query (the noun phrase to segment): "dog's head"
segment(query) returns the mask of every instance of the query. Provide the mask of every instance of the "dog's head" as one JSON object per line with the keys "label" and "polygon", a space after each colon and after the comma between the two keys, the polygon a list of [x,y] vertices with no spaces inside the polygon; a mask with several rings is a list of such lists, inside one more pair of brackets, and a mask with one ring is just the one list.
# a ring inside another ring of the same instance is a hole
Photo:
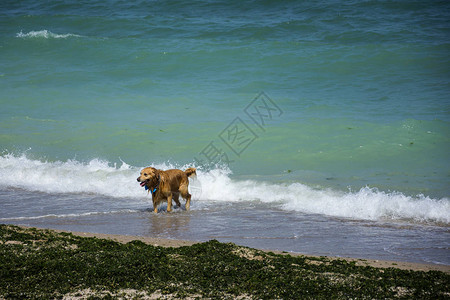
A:
{"label": "dog's head", "polygon": [[139,181],[142,188],[148,184],[153,185],[156,183],[158,176],[157,172],[158,173],[157,169],[156,169],[152,167],[146,167],[148,168],[144,168],[140,173],[140,175],[137,179],[138,183]]}

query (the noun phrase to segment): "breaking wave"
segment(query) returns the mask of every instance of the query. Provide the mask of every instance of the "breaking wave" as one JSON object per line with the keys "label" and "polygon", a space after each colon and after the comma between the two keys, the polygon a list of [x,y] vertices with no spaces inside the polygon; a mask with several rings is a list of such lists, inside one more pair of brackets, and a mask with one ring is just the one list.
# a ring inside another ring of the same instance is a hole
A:
{"label": "breaking wave", "polygon": [[[410,222],[421,222],[438,224],[446,226],[450,223],[450,198],[434,199],[424,195],[409,196],[399,192],[385,192],[374,188],[364,187],[359,190],[346,192],[329,189],[316,189],[301,183],[275,183],[252,180],[239,180],[233,179],[229,170],[218,168],[208,171],[202,171],[199,167],[197,179],[190,186],[194,201],[218,201],[235,202],[254,201],[272,205],[278,209],[346,218],[369,220],[400,220]],[[95,158],[87,163],[74,160],[49,162],[31,159],[27,158],[25,154],[18,156],[10,154],[0,156],[0,188],[14,188],[51,193],[82,193],[103,195],[113,197],[136,198],[145,197],[147,193],[137,184],[136,180],[141,168],[128,165],[124,162],[117,164]],[[177,167],[183,169],[190,166],[178,166],[167,163],[152,165],[157,168],[165,169]]]}

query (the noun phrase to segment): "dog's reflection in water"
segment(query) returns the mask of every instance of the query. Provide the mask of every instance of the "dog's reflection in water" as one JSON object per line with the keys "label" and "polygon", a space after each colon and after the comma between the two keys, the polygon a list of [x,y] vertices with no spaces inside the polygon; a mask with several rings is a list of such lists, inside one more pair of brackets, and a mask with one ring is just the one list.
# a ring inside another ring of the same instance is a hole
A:
{"label": "dog's reflection in water", "polygon": [[191,219],[191,214],[187,213],[173,213],[169,214],[165,213],[157,214],[158,215],[152,214],[148,215],[148,220],[149,224],[148,231],[148,235],[156,237],[160,236],[174,238],[179,238],[177,233],[184,232],[190,230],[189,224]]}

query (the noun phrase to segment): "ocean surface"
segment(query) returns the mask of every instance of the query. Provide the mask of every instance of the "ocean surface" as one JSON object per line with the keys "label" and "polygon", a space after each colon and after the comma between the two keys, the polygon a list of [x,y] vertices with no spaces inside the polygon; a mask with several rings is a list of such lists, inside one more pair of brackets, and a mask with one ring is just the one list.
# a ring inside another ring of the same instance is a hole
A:
{"label": "ocean surface", "polygon": [[[449,1],[252,1],[175,0],[161,1],[0,1],[0,223],[102,233],[137,235],[203,241],[211,239],[254,247],[322,255],[410,261],[450,265],[450,18]],[[150,195],[135,181],[141,169],[147,165],[163,169],[197,167],[198,175],[189,185],[193,198],[190,212],[181,207],[168,214],[165,205],[154,215]]]}

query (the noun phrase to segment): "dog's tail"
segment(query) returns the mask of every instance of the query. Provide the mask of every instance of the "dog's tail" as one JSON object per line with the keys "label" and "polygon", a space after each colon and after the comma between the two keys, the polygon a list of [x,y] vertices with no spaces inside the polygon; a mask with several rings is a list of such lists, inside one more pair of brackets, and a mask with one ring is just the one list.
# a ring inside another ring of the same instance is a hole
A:
{"label": "dog's tail", "polygon": [[189,168],[184,171],[188,178],[189,177],[195,177],[197,176],[196,172],[196,168]]}

